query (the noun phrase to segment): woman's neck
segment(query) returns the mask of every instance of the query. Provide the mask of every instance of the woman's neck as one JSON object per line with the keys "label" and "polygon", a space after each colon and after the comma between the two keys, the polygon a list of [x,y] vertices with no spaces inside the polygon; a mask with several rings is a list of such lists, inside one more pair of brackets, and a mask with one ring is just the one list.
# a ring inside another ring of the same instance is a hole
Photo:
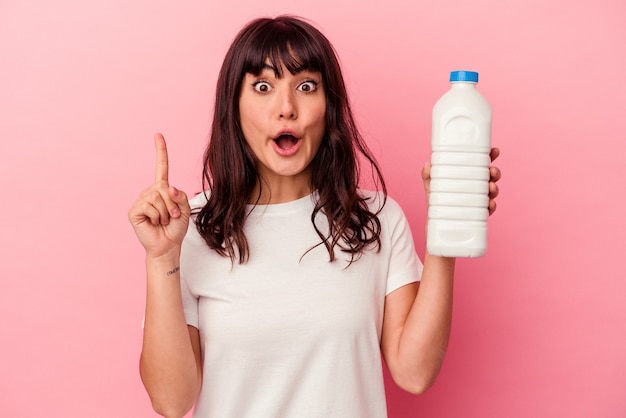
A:
{"label": "woman's neck", "polygon": [[300,175],[296,176],[278,176],[268,179],[260,179],[253,191],[249,200],[249,204],[263,204],[261,205],[284,203],[296,200],[304,197],[312,193],[312,187],[310,183],[310,176],[305,175],[303,176]]}

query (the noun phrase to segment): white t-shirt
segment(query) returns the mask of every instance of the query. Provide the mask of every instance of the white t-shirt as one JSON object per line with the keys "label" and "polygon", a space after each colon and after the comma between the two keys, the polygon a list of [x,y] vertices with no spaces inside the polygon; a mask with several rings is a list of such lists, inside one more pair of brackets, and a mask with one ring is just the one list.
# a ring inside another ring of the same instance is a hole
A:
{"label": "white t-shirt", "polygon": [[[367,251],[347,269],[348,254],[336,250],[337,261],[331,262],[323,244],[307,251],[321,241],[311,224],[314,194],[292,202],[255,207],[244,225],[251,256],[246,264],[233,263],[210,249],[199,235],[192,219],[182,250],[181,263],[181,282],[186,323],[199,329],[203,359],[203,382],[194,417],[211,418],[378,418],[387,417],[380,350],[380,342],[385,296],[399,287],[419,280],[423,266],[416,254],[410,228],[400,206],[389,197],[379,218],[382,227],[380,252]],[[191,200],[192,208],[201,207],[206,203],[205,195],[201,194]],[[320,226],[326,221],[323,215],[317,218]],[[380,201],[369,204],[374,210]]]}

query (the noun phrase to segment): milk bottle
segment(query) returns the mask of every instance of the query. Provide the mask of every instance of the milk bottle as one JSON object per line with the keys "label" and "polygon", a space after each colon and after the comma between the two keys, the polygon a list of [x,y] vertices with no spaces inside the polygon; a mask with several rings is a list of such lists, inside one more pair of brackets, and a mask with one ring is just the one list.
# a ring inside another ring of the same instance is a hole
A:
{"label": "milk bottle", "polygon": [[431,175],[428,216],[427,247],[430,254],[449,257],[478,257],[485,254],[487,244],[488,194],[490,174],[491,127],[492,111],[490,105],[477,89],[478,73],[471,71],[453,71],[450,76],[451,88],[438,100],[433,109],[432,122],[432,136]]}

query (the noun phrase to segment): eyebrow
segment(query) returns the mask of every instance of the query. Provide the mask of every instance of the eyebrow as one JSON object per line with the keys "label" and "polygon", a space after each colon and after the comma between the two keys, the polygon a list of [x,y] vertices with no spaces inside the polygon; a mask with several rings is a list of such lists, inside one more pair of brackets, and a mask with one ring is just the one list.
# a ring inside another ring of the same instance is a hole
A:
{"label": "eyebrow", "polygon": [[[261,66],[261,73],[265,70],[272,71],[278,78],[282,77],[281,73],[279,73],[277,68],[271,64],[266,62]],[[303,67],[294,73],[292,74],[298,74],[304,72],[316,72],[307,67]],[[289,71],[284,66],[283,64],[283,66],[284,70]]]}
{"label": "eyebrow", "polygon": [[271,71],[276,77],[280,77],[281,75],[278,71],[276,67],[267,62],[265,62],[261,67],[259,74],[265,71]]}
{"label": "eyebrow", "polygon": [[267,63],[264,63],[261,68],[261,70],[270,70],[276,72],[276,68],[272,65]]}

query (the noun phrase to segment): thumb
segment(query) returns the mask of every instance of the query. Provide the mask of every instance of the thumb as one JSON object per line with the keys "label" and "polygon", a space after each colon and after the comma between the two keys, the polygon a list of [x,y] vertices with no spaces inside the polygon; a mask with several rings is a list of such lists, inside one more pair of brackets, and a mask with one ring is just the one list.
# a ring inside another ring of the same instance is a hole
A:
{"label": "thumb", "polygon": [[172,186],[171,185],[168,189],[169,196],[172,200],[178,207],[180,214],[189,215],[191,211],[187,196],[184,192]]}
{"label": "thumb", "polygon": [[422,169],[421,174],[426,200],[427,208],[429,204],[430,184],[431,176],[430,178],[431,170],[431,162],[427,161],[424,165]]}
{"label": "thumb", "polygon": [[431,166],[431,162],[429,161],[427,161],[424,165],[422,169],[421,174],[423,181],[426,181],[430,179]]}

